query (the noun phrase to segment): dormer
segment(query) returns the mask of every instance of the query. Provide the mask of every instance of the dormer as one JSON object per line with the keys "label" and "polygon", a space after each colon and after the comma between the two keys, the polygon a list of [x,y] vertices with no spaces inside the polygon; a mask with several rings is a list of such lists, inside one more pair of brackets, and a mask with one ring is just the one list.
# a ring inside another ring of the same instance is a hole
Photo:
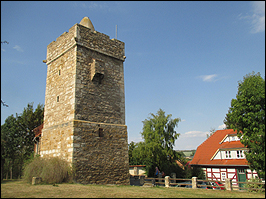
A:
{"label": "dormer", "polygon": [[221,144],[225,142],[238,141],[240,141],[239,136],[238,138],[237,134],[228,134],[218,143]]}

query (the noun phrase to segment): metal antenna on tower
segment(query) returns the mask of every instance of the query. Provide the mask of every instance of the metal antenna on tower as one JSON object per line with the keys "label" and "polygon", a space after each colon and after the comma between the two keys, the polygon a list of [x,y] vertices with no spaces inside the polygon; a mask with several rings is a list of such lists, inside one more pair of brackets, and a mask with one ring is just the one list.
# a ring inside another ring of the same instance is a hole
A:
{"label": "metal antenna on tower", "polygon": [[116,40],[117,38],[117,24],[116,26]]}

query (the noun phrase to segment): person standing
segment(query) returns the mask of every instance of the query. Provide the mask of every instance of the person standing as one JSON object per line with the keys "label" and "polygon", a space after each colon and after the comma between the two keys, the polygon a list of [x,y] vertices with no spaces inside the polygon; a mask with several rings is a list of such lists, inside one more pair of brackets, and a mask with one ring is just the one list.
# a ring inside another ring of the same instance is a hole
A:
{"label": "person standing", "polygon": [[158,178],[158,176],[160,172],[157,166],[155,169],[155,178]]}

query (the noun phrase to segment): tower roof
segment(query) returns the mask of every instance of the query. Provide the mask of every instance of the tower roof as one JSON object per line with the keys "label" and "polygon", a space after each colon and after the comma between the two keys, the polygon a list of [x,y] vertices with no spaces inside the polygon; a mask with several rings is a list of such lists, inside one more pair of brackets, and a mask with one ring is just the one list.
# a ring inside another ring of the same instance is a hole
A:
{"label": "tower roof", "polygon": [[95,31],[94,27],[91,21],[88,17],[84,17],[80,22],[79,24],[80,24],[86,27],[92,29],[90,30]]}

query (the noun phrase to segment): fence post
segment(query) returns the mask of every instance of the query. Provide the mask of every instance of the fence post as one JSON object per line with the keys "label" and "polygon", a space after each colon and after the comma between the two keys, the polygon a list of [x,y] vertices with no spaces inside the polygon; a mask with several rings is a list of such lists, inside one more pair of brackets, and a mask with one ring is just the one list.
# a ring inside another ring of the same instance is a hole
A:
{"label": "fence post", "polygon": [[138,171],[137,167],[134,167],[133,175],[138,175]]}
{"label": "fence post", "polygon": [[[171,178],[175,178],[174,179],[176,178],[176,173],[171,173]],[[175,183],[176,183],[176,180],[173,180],[170,182]]]}
{"label": "fence post", "polygon": [[[159,173],[158,178],[159,178],[158,182],[162,182],[161,177],[162,179],[162,175],[163,174]],[[160,185],[160,184],[159,183],[159,185]]]}
{"label": "fence post", "polygon": [[152,185],[155,186],[156,185],[156,181],[154,177],[152,180]]}
{"label": "fence post", "polygon": [[42,178],[40,177],[33,177],[32,180],[32,185],[34,185],[39,184],[42,180]]}
{"label": "fence post", "polygon": [[33,177],[32,180],[32,185],[35,185],[36,183],[36,177]]}
{"label": "fence post", "polygon": [[225,189],[231,191],[232,191],[232,179],[227,178],[226,180],[225,178]]}
{"label": "fence post", "polygon": [[145,176],[139,176],[140,182],[141,187],[143,184],[144,186],[145,180]]}
{"label": "fence post", "polygon": [[195,189],[197,188],[197,177],[192,177],[192,188]]}
{"label": "fence post", "polygon": [[165,187],[169,188],[170,184],[170,180],[169,179],[170,177],[169,176],[165,176]]}

